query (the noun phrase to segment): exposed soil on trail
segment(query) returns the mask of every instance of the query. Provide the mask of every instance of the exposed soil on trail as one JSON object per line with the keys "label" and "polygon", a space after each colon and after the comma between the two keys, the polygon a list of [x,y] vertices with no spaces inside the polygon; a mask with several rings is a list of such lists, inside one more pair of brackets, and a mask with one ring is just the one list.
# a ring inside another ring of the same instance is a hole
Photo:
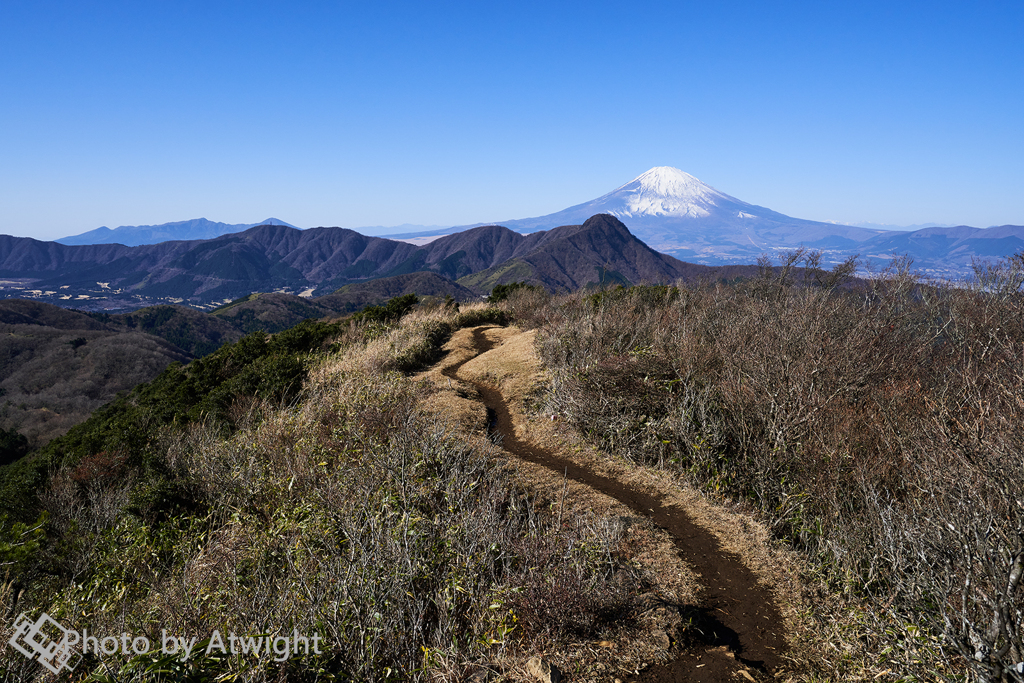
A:
{"label": "exposed soil on trail", "polygon": [[671,536],[682,557],[699,576],[703,588],[694,611],[694,624],[685,632],[691,636],[690,642],[672,643],[677,656],[669,662],[650,666],[629,680],[646,682],[768,680],[781,671],[786,647],[784,621],[771,590],[758,582],[756,575],[733,553],[724,550],[715,534],[693,521],[685,509],[658,495],[596,472],[562,455],[529,442],[517,434],[509,408],[499,389],[487,383],[459,375],[463,365],[494,347],[481,327],[472,331],[476,354],[442,369],[444,376],[474,385],[486,405],[491,437],[513,456],[550,469],[559,476],[588,486],[618,501],[637,513],[649,518]]}

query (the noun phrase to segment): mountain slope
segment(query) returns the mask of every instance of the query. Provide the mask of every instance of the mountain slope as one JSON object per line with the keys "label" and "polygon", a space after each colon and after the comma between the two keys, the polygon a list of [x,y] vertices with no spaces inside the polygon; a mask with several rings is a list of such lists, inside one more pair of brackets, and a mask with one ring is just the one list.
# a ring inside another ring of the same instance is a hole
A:
{"label": "mountain slope", "polygon": [[689,174],[671,167],[656,167],[597,199],[545,216],[503,222],[507,227],[524,232],[550,228],[558,225],[577,224],[598,213],[607,213],[627,222],[634,234],[656,250],[702,263],[751,263],[760,255],[775,249],[822,242],[824,248],[835,238],[857,244],[880,234],[884,231],[798,219],[732,197],[706,184]]}
{"label": "mountain slope", "polygon": [[[144,330],[140,324],[130,325],[113,315],[105,319],[35,301],[7,300],[0,302],[0,391],[3,397],[0,407],[0,428],[13,429],[25,435],[33,448],[43,444],[88,417],[91,412],[141,382],[150,380],[172,361],[186,362],[193,357],[177,345]],[[195,311],[188,311],[186,315],[203,316]],[[200,334],[191,337],[198,342]]]}
{"label": "mountain slope", "polygon": [[261,330],[266,332],[273,333],[287,329],[307,318],[318,319],[333,315],[337,312],[330,307],[322,304],[318,300],[280,293],[255,293],[209,312],[209,316],[220,320],[245,333]]}
{"label": "mountain slope", "polygon": [[552,290],[572,290],[581,287],[609,284],[664,283],[681,278],[687,279],[713,273],[713,268],[685,263],[665,254],[658,253],[639,240],[614,216],[604,214],[591,217],[581,225],[560,227],[552,230],[523,236],[511,258],[495,266],[460,279],[459,283],[477,292],[487,292],[496,285],[522,280],[538,283]]}

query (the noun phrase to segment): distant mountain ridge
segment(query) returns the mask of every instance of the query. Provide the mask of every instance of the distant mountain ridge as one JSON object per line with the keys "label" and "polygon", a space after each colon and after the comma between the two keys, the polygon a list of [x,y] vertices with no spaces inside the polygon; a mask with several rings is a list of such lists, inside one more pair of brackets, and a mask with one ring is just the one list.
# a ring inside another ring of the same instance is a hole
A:
{"label": "distant mountain ridge", "polygon": [[[704,251],[706,255],[726,257],[730,251],[737,250],[745,255],[750,250],[752,237],[767,242],[795,242],[835,235],[860,241],[885,232],[852,226],[797,219],[732,197],[673,167],[655,167],[601,197],[540,217],[499,221],[501,225],[524,234],[566,225],[578,225],[594,214],[606,213],[627,222],[633,234],[653,248],[666,253]],[[453,227],[445,231],[451,233],[475,226]]]}
{"label": "distant mountain ridge", "polygon": [[105,226],[77,235],[61,238],[55,241],[61,244],[75,246],[80,245],[121,244],[127,246],[137,246],[155,244],[168,241],[211,239],[227,234],[240,232],[261,225],[280,225],[290,227],[295,227],[290,224],[275,218],[269,218],[261,222],[249,224],[229,224],[210,221],[204,218],[198,218],[185,221],[172,222],[158,225],[124,226],[112,229]]}
{"label": "distant mountain ridge", "polygon": [[344,228],[296,229],[284,226],[264,225],[209,240],[178,241],[132,247],[115,244],[72,246],[0,235],[0,277],[23,280],[22,290],[55,302],[99,295],[130,300],[133,296],[154,303],[162,299],[206,308],[258,292],[301,293],[308,297],[327,295],[348,284],[427,271],[454,281],[478,294],[485,294],[496,284],[525,279],[558,291],[607,282],[666,282],[691,273],[694,267],[652,250],[634,237],[622,222],[609,215],[597,215],[581,224],[523,235],[501,226],[487,226],[444,237],[423,246],[363,235]]}
{"label": "distant mountain ridge", "polygon": [[[598,212],[613,215],[626,223],[633,234],[653,248],[688,262],[710,265],[754,263],[763,253],[770,256],[802,246],[823,251],[823,263],[838,263],[857,253],[869,264],[877,266],[907,252],[926,275],[941,277],[961,277],[970,274],[972,259],[1007,257],[1024,248],[1024,227],[973,228],[968,236],[960,226],[927,227],[913,231],[882,229],[889,226],[858,226],[799,219],[737,199],[704,183],[688,173],[672,167],[655,167],[599,198],[544,216],[503,221],[499,224],[525,234],[558,226],[579,224]],[[406,233],[392,237],[417,238],[459,232],[480,224],[422,233]]]}
{"label": "distant mountain ridge", "polygon": [[[382,236],[423,247],[435,238],[499,224],[523,235],[565,226],[580,225],[596,214],[609,214],[626,223],[633,234],[655,250],[689,262],[706,265],[751,264],[764,254],[771,256],[802,246],[822,251],[824,264],[836,264],[857,253],[867,265],[879,266],[904,253],[914,258],[916,266],[928,276],[954,278],[970,275],[972,260],[1005,257],[1024,249],[1024,227],[974,228],[968,236],[960,226],[910,226],[913,230],[881,225],[852,225],[799,219],[737,199],[674,167],[655,167],[600,197],[545,216],[443,228],[405,224]],[[191,241],[236,234],[260,225],[289,225],[273,218],[258,224],[226,224],[197,219],[155,226],[126,226],[113,230],[103,228],[57,241],[64,245],[111,244],[138,246],[169,240]],[[363,234],[381,235],[389,229],[375,226],[355,230]]]}
{"label": "distant mountain ridge", "polygon": [[[273,219],[240,232],[231,232],[209,239],[188,239],[130,246],[119,243],[76,245],[0,236],[0,279],[0,297],[26,295],[68,305],[100,299],[135,307],[168,301],[209,309],[258,291],[321,297],[349,284],[428,271],[482,294],[507,280],[529,279],[556,291],[612,281],[664,280],[687,269],[660,260],[664,254],[702,266],[755,263],[761,255],[775,256],[801,246],[822,251],[825,267],[857,254],[871,268],[907,253],[926,276],[953,278],[969,276],[974,260],[1002,258],[1024,250],[1024,226],[990,228],[934,227],[908,232],[873,229],[798,219],[737,199],[672,167],[656,167],[598,198],[546,216],[444,230],[428,243],[367,236],[344,228],[295,229]],[[172,232],[175,237],[241,227],[200,220],[125,229],[119,236],[153,239]],[[92,238],[113,239],[114,230]]]}
{"label": "distant mountain ridge", "polygon": [[[122,226],[114,229],[104,226],[80,234],[59,238],[56,242],[71,246],[99,244],[121,244],[127,246],[138,246],[161,243],[167,241],[186,241],[202,239],[211,239],[227,234],[242,232],[248,229],[262,225],[281,225],[289,227],[298,227],[279,219],[272,217],[260,222],[243,224],[232,224],[210,221],[204,218],[172,222],[156,225]],[[411,224],[404,224],[395,226],[363,226],[350,229],[368,236],[394,236],[387,233],[401,233],[420,234],[426,232],[447,230],[446,226]]]}

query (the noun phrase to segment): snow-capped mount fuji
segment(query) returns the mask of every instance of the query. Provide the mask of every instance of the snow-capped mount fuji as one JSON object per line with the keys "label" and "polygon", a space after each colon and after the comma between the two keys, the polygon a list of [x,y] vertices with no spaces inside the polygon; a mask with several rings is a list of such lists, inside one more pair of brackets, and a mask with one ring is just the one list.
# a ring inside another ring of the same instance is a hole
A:
{"label": "snow-capped mount fuji", "polygon": [[623,222],[633,234],[654,249],[685,261],[707,265],[752,264],[762,255],[774,256],[801,246],[823,252],[823,264],[836,264],[856,254],[875,267],[883,267],[895,256],[910,255],[924,274],[937,277],[962,277],[970,274],[974,259],[1004,258],[1024,249],[1024,226],[1005,226],[982,229],[965,227],[939,228],[903,232],[798,219],[733,197],[676,168],[663,166],[650,169],[633,180],[596,199],[541,217],[508,221],[500,224],[524,234],[565,225],[581,225],[594,214],[609,213]]}
{"label": "snow-capped mount fuji", "polygon": [[880,230],[798,219],[735,198],[674,167],[663,166],[653,168],[601,197],[545,216],[455,227],[442,231],[395,237],[448,234],[479,226],[497,224],[522,233],[530,233],[566,225],[580,225],[596,214],[611,214],[626,224],[631,232],[654,249],[687,261],[709,265],[747,263],[754,263],[760,255],[802,246],[824,250],[826,262],[843,260],[848,252],[867,240],[888,232]]}

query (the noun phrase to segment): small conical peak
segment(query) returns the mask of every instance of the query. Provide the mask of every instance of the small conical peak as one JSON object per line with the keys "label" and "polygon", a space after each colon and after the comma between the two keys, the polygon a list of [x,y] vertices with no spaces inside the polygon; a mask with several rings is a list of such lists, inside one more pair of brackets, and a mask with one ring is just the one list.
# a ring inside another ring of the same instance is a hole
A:
{"label": "small conical peak", "polygon": [[631,235],[627,227],[616,217],[613,214],[603,213],[594,215],[588,219],[582,224],[582,228],[587,229],[598,229],[607,232],[614,232],[623,233]]}

